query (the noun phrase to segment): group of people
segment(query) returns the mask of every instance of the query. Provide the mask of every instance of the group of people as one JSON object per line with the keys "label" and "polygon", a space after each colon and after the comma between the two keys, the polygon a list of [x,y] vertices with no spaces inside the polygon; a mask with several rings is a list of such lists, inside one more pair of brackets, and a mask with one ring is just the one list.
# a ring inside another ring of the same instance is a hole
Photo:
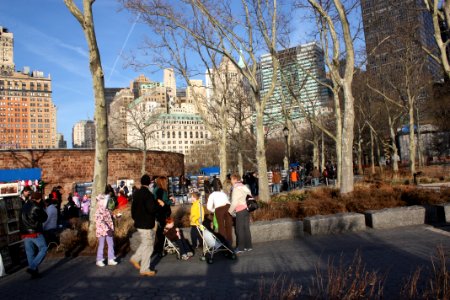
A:
{"label": "group of people", "polygon": [[284,190],[290,190],[300,188],[308,184],[312,186],[318,186],[321,180],[322,180],[324,184],[328,185],[330,180],[335,178],[336,170],[336,166],[330,163],[332,162],[327,162],[325,168],[321,171],[315,166],[310,163],[302,164],[296,167],[293,167],[289,170],[285,185],[283,185],[282,175],[279,169],[272,170],[272,194],[277,194],[281,192],[282,186]]}
{"label": "group of people", "polygon": [[[186,260],[192,257],[194,249],[204,246],[198,228],[205,223],[205,213],[199,192],[191,192],[192,204],[190,211],[191,239],[191,245],[188,244],[180,229],[175,226],[171,213],[170,206],[173,200],[168,198],[167,185],[167,177],[155,181],[156,189],[150,189],[151,179],[149,175],[143,175],[141,179],[141,187],[133,193],[133,201],[131,207],[131,212],[135,227],[140,237],[140,243],[136,251],[130,258],[130,262],[139,272],[143,276],[155,276],[154,264],[151,258],[164,252],[164,241],[166,237],[178,247],[182,259]],[[236,217],[236,253],[253,250],[250,231],[250,214],[247,209],[246,199],[251,193],[250,189],[243,184],[239,175],[230,175],[223,185],[217,177],[211,182],[212,190],[207,199],[206,207],[213,215],[215,233],[227,247],[231,248],[233,241],[232,235],[233,217]]]}
{"label": "group of people", "polygon": [[[205,210],[198,192],[191,192],[192,204],[190,213],[191,237],[191,246],[184,238],[180,229],[174,226],[171,209],[175,199],[169,195],[167,177],[157,177],[152,181],[149,175],[143,175],[140,181],[141,186],[133,191],[131,197],[131,215],[140,238],[140,242],[136,252],[130,257],[130,263],[137,268],[141,276],[155,276],[153,257],[162,257],[164,253],[164,243],[166,238],[175,243],[179,249],[182,259],[186,260],[193,256],[195,249],[204,246],[198,227],[205,224]],[[47,246],[63,217],[70,224],[77,218],[86,212],[82,208],[83,200],[79,199],[77,194],[70,195],[63,211],[60,207],[63,191],[58,188],[53,189],[48,198],[44,202],[42,193],[34,192],[30,187],[25,187],[22,193],[22,205],[20,229],[24,241],[28,264],[27,272],[34,278],[39,277],[38,267],[47,253]],[[227,180],[223,183],[216,177],[211,183],[212,190],[207,199],[206,208],[211,213],[214,225],[210,229],[230,250],[233,243],[232,229],[235,222],[236,244],[235,252],[252,251],[252,244],[250,230],[250,214],[247,209],[246,200],[248,195],[252,195],[250,188],[242,182],[239,175],[228,175]],[[117,265],[116,256],[114,250],[114,218],[121,218],[120,208],[128,205],[128,192],[122,184],[115,191],[111,185],[107,185],[104,192],[96,196],[97,206],[95,213],[96,231],[98,242],[96,265],[100,267]],[[104,258],[105,243],[107,247],[107,259]],[[112,209],[111,203],[115,203]]]}

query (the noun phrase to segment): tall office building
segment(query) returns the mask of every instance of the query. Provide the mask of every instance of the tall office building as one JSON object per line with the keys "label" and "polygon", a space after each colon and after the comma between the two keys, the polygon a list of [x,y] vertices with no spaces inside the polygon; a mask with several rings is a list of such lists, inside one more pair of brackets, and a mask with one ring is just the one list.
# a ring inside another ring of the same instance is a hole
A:
{"label": "tall office building", "polygon": [[405,50],[407,46],[414,54],[410,56],[415,58],[413,64],[425,63],[424,67],[421,71],[425,76],[429,76],[435,81],[440,81],[442,78],[442,73],[441,66],[430,57],[423,49],[424,47],[433,53],[438,54],[434,38],[434,30],[430,14],[425,9],[423,1],[411,0],[362,0],[361,3],[363,24],[365,36],[367,57],[367,71],[373,76],[380,78],[388,78],[391,80],[401,77],[399,74],[402,67],[399,65],[404,63]]}
{"label": "tall office building", "polygon": [[[326,78],[324,58],[324,53],[317,43],[314,42],[283,50],[277,52],[280,65],[280,69],[278,70],[276,87],[266,106],[264,121],[265,126],[278,127],[284,127],[287,118],[293,121],[300,121],[304,119],[306,113],[313,113],[316,115],[324,110],[330,99],[330,94],[328,89],[318,81],[326,82]],[[261,62],[259,72],[259,78],[261,86],[261,92],[262,96],[267,94],[271,85],[273,72],[272,61],[272,57],[269,53],[261,56]]]}
{"label": "tall office building", "polygon": [[56,107],[53,103],[52,98],[51,76],[44,77],[44,73],[40,71],[30,71],[29,67],[24,67],[22,72],[15,71],[13,40],[13,34],[6,29],[0,26],[0,149],[31,148],[36,148],[40,149],[57,147],[56,130]]}
{"label": "tall office building", "polygon": [[72,133],[72,138],[73,148],[95,148],[95,125],[94,121],[90,120],[83,120],[76,123],[73,128]]}
{"label": "tall office building", "polygon": [[57,140],[58,144],[57,148],[62,149],[66,149],[67,147],[67,142],[64,138],[64,135],[61,133],[57,133]]}

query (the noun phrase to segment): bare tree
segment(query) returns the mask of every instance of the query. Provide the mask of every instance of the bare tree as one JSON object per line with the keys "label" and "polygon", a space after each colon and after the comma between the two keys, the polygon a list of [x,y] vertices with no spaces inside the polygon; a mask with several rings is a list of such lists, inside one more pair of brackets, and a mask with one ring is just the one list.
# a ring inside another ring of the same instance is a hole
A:
{"label": "bare tree", "polygon": [[[416,157],[417,147],[415,139],[417,110],[421,100],[431,96],[431,92],[429,91],[431,79],[429,79],[424,71],[426,66],[420,53],[421,51],[416,40],[413,35],[409,36],[404,33],[389,41],[392,45],[389,55],[395,58],[396,62],[395,66],[387,66],[389,71],[380,76],[380,87],[378,88],[368,84],[370,88],[384,98],[386,110],[388,112],[391,135],[392,138],[393,125],[397,116],[392,118],[391,112],[394,111],[393,106],[403,111],[403,116],[407,116],[408,120],[409,136],[409,155],[410,171],[412,176],[416,171]],[[399,45],[401,46],[399,51]]]}
{"label": "bare tree", "polygon": [[[450,40],[448,37],[450,34],[450,0],[442,0],[442,8],[439,7],[440,0],[423,0],[425,4],[427,9],[431,14],[433,23],[434,33],[435,40],[439,49],[439,56],[434,53],[429,49],[425,48],[424,49],[435,61],[442,65],[447,80],[450,80],[450,57],[448,56],[449,52],[450,44]],[[443,38],[444,33],[447,37],[447,41],[444,41]]]}
{"label": "bare tree", "polygon": [[63,0],[69,10],[79,23],[85,35],[89,50],[89,65],[92,76],[95,101],[95,109],[94,118],[96,125],[96,144],[95,151],[93,193],[91,208],[89,231],[88,236],[89,244],[94,245],[96,240],[95,233],[95,224],[94,220],[96,205],[95,197],[103,191],[107,183],[108,167],[108,160],[107,115],[106,103],[104,95],[104,73],[102,67],[99,51],[96,38],[92,10],[92,6],[95,0],[83,0],[83,11],[82,13],[73,0]]}
{"label": "bare tree", "polygon": [[[280,37],[278,25],[281,19],[277,0],[267,1],[244,0],[240,2],[242,14],[233,13],[231,1],[207,1],[191,0],[173,5],[163,1],[123,0],[126,7],[141,14],[147,22],[155,22],[169,28],[177,28],[204,47],[229,59],[243,77],[249,87],[255,106],[256,149],[259,178],[259,198],[264,201],[270,201],[266,164],[263,118],[267,101],[271,96],[275,87],[278,62],[274,58],[271,63],[274,71],[268,91],[265,95],[261,95],[261,89],[258,79],[258,61],[257,54],[261,51],[267,52],[276,58],[276,47]],[[248,61],[241,66],[235,55],[242,50],[242,56]]]}
{"label": "bare tree", "polygon": [[[322,44],[325,52],[325,58],[326,64],[330,72],[332,83],[330,87],[333,93],[336,124],[336,134],[334,135],[328,132],[329,136],[334,138],[336,142],[336,151],[338,170],[337,178],[339,182],[340,192],[344,194],[352,192],[354,183],[353,176],[353,150],[354,128],[354,99],[352,91],[352,87],[355,59],[355,54],[348,16],[348,11],[340,0],[324,1],[308,0],[318,17],[318,24],[321,35]],[[341,37],[344,42],[345,52],[341,48]],[[343,106],[338,95],[342,92],[343,98]],[[335,24],[340,24],[340,31],[338,29]],[[342,32],[342,37],[339,36],[339,32]],[[328,51],[331,47],[331,53]]]}
{"label": "bare tree", "polygon": [[158,104],[154,102],[147,102],[138,98],[126,108],[127,136],[126,144],[131,147],[135,147],[142,150],[141,174],[144,175],[146,172],[146,168],[147,152],[151,146],[150,145],[152,140],[156,139],[156,133],[163,132],[164,130],[164,122],[161,111]]}

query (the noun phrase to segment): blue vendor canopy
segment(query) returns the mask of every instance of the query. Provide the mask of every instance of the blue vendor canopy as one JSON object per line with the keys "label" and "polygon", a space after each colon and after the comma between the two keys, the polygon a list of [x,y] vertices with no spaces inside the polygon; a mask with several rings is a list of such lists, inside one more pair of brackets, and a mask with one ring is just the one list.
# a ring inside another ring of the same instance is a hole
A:
{"label": "blue vendor canopy", "polygon": [[200,169],[201,173],[208,176],[219,175],[220,173],[220,167],[218,166],[211,166],[209,167],[204,167]]}
{"label": "blue vendor canopy", "polygon": [[14,182],[22,180],[40,180],[41,178],[41,171],[43,171],[39,168],[26,168],[22,169],[0,169],[0,182]]}

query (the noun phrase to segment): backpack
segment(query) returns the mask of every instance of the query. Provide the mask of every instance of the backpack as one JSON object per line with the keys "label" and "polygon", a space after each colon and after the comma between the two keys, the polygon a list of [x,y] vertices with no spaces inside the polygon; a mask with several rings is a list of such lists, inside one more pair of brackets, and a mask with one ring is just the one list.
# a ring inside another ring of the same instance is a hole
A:
{"label": "backpack", "polygon": [[116,197],[114,197],[110,196],[108,199],[107,203],[106,208],[111,211],[115,210],[116,206],[117,208],[118,203]]}

